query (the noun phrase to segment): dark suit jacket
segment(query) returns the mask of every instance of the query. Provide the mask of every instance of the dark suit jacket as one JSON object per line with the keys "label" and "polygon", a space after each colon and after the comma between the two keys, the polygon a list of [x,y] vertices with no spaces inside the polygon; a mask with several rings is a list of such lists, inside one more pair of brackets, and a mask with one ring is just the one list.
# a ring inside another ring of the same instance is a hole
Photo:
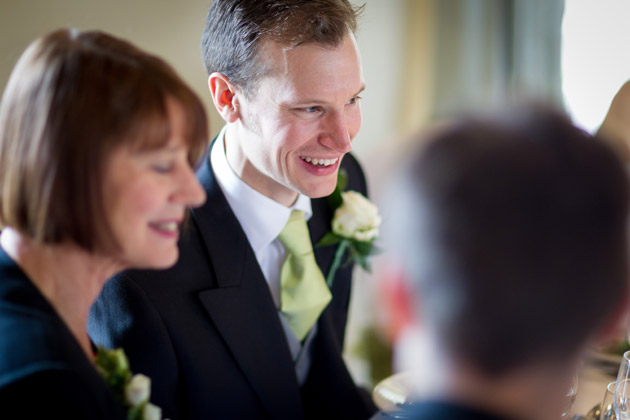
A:
{"label": "dark suit jacket", "polygon": [[95,370],[66,326],[49,303],[34,286],[19,267],[0,248],[0,408],[3,418],[28,419],[90,419],[125,420],[126,416],[122,408],[108,388],[101,376]]}
{"label": "dark suit jacket", "polygon": [[415,404],[403,411],[391,412],[382,412],[375,415],[371,420],[392,420],[396,419],[403,420],[508,420],[508,419],[473,408],[455,404],[442,402],[425,402]]}
{"label": "dark suit jacket", "polygon": [[[146,374],[153,379],[153,401],[163,408],[165,417],[173,419],[277,419],[368,419],[375,409],[368,397],[354,385],[341,356],[350,296],[351,266],[338,270],[332,289],[333,300],[320,316],[309,377],[303,388],[298,385],[288,345],[269,289],[245,234],[228,204],[213,174],[209,159],[205,159],[197,175],[207,194],[207,201],[202,207],[192,210],[191,222],[180,240],[180,259],[173,268],[163,271],[129,271],[110,280],[92,310],[89,325],[90,336],[98,344],[124,348],[135,370]],[[314,199],[312,203],[313,215],[309,222],[309,229],[314,244],[329,230],[333,212],[325,199]],[[348,172],[349,188],[366,194],[365,178],[356,160],[348,155],[341,164]],[[336,247],[315,248],[315,256],[324,274],[328,272]]]}

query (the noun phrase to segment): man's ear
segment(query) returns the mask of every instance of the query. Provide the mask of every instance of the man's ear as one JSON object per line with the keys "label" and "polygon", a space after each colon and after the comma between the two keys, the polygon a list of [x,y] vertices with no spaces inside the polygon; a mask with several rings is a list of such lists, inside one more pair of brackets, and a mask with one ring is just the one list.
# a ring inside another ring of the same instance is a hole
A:
{"label": "man's ear", "polygon": [[228,123],[232,123],[236,121],[240,118],[238,103],[238,99],[236,97],[236,88],[223,73],[214,72],[209,76],[208,83],[209,88],[215,107],[223,119]]}

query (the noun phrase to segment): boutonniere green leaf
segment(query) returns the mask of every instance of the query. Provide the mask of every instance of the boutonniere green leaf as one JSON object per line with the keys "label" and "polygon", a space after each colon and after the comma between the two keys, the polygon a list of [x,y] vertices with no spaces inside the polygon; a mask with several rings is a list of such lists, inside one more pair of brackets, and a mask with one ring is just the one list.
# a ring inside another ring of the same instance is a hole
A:
{"label": "boutonniere green leaf", "polygon": [[325,246],[338,245],[332,264],[326,279],[328,286],[332,288],[334,277],[342,262],[344,254],[349,250],[349,254],[345,265],[354,262],[367,271],[371,273],[370,257],[381,252],[373,243],[378,239],[381,218],[377,207],[361,194],[355,191],[345,191],[347,184],[347,174],[341,169],[338,175],[338,181],[335,190],[328,198],[331,207],[335,209],[331,229],[317,244],[317,246]]}
{"label": "boutonniere green leaf", "polygon": [[133,375],[129,368],[128,360],[122,349],[110,350],[100,346],[97,349],[95,364],[96,370],[101,374],[121,405],[127,410],[127,416],[128,420],[161,420],[162,416],[161,408],[149,403],[151,382],[147,376],[140,374]]}

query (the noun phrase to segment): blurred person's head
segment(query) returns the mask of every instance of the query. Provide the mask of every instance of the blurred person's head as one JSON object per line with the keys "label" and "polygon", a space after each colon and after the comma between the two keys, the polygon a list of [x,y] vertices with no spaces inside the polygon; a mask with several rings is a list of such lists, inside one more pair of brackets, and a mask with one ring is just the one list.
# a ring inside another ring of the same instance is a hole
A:
{"label": "blurred person's head", "polygon": [[300,192],[311,197],[320,197],[330,194],[335,187],[339,165],[343,157],[351,148],[351,142],[360,128],[361,118],[358,96],[364,87],[361,62],[354,36],[359,10],[347,0],[215,0],[210,7],[202,40],[202,53],[209,76],[209,86],[215,106],[228,125],[225,143],[229,164],[246,183],[267,196],[284,204],[290,204]]}
{"label": "blurred person's head", "polygon": [[509,404],[510,386],[501,388],[502,403],[493,402],[483,384],[544,384],[530,393],[538,398],[535,408],[544,409],[546,400],[554,400],[568,389],[566,382],[587,344],[617,316],[627,291],[628,271],[627,225],[629,189],[627,175],[620,161],[603,143],[574,127],[565,116],[541,107],[520,106],[493,118],[464,119],[437,132],[419,154],[412,158],[396,188],[390,233],[400,266],[412,292],[404,304],[412,323],[420,330],[434,357],[442,361],[438,375],[448,376],[442,390],[474,404]]}
{"label": "blurred person's head", "polygon": [[101,32],[82,32],[74,30],[58,30],[34,41],[21,56],[12,73],[0,104],[0,220],[3,227],[10,227],[34,242],[45,246],[70,242],[90,252],[112,256],[121,266],[165,267],[173,264],[178,256],[177,240],[187,206],[201,204],[206,196],[195,178],[193,168],[207,144],[208,129],[206,113],[199,99],[164,61],[140,50],[127,42]]}

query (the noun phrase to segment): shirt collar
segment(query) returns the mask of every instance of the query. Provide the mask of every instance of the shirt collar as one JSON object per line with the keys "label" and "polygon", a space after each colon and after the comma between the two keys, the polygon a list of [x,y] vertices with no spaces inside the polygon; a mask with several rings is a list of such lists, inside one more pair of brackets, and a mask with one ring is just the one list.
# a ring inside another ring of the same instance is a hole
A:
{"label": "shirt collar", "polygon": [[292,210],[300,210],[304,212],[307,222],[312,215],[312,211],[310,198],[302,194],[298,194],[297,200],[291,207],[287,207],[271,199],[252,188],[237,176],[228,163],[225,150],[225,138],[226,126],[224,126],[214,143],[210,156],[211,165],[215,176],[230,206],[244,231],[253,250],[257,257],[262,250],[277,238],[289,219]]}

